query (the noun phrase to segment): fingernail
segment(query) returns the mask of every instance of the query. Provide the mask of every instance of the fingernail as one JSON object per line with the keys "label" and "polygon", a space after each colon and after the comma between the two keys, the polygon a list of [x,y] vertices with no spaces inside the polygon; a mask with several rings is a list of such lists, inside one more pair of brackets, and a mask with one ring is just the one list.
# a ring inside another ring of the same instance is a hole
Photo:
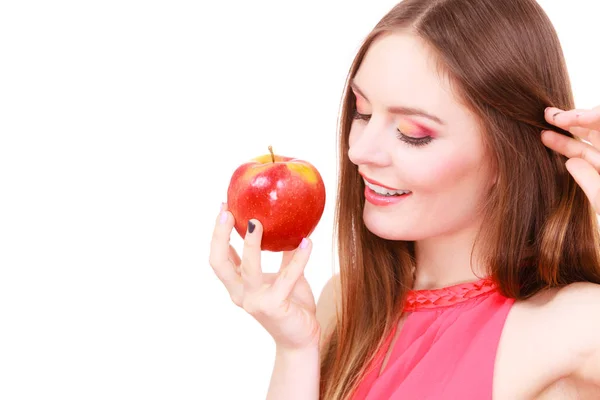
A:
{"label": "fingernail", "polygon": [[220,219],[220,223],[224,223],[226,222],[228,217],[227,212],[221,212]]}
{"label": "fingernail", "polygon": [[253,233],[253,232],[255,228],[256,227],[254,223],[250,221],[248,221],[248,231],[250,234]]}
{"label": "fingernail", "polygon": [[223,201],[220,206],[220,211],[224,211],[223,210],[225,206],[225,204]]}
{"label": "fingernail", "polygon": [[299,247],[302,249],[304,249],[308,247],[308,240],[305,238],[303,238],[301,242]]}
{"label": "fingernail", "polygon": [[544,111],[544,112],[548,112],[546,111],[552,107],[546,107]]}

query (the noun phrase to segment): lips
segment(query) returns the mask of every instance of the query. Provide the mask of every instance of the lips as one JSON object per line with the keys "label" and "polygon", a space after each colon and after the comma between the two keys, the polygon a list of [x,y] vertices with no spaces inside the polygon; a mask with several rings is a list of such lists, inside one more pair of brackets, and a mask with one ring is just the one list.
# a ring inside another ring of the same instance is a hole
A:
{"label": "lips", "polygon": [[392,191],[393,191],[404,190],[402,189],[393,188],[389,186],[388,186],[370,178],[369,178],[362,173],[360,172],[358,173],[368,182],[374,185],[376,185]]}
{"label": "lips", "polygon": [[383,195],[399,195],[403,194],[410,193],[410,191],[398,190],[392,190],[386,189],[380,186],[375,185],[365,180],[364,179],[365,186],[377,193]]}
{"label": "lips", "polygon": [[376,206],[382,207],[389,206],[396,204],[410,197],[413,194],[409,192],[409,193],[397,196],[387,196],[379,194],[370,189],[369,187],[365,187],[365,191],[364,193],[366,201]]}

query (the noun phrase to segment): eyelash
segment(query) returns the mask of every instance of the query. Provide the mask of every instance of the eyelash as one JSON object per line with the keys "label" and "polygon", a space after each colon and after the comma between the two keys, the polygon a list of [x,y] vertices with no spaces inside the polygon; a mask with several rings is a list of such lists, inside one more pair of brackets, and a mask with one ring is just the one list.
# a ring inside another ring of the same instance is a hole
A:
{"label": "eyelash", "polygon": [[[396,128],[397,134],[398,139],[406,143],[411,146],[417,147],[421,147],[427,145],[434,139],[430,136],[419,138],[415,138],[408,136],[404,135],[400,130]],[[354,115],[354,119],[364,120],[369,122],[371,115],[366,114],[362,114],[357,111],[355,111]]]}

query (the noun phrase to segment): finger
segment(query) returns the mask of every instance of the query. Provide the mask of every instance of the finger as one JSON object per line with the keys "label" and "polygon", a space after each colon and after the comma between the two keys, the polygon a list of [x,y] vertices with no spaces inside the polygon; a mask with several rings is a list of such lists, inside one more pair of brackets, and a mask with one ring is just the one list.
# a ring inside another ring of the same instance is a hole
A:
{"label": "finger", "polygon": [[[234,247],[230,244],[229,245],[229,252],[228,250],[229,259],[234,266],[234,269],[239,276],[240,273],[240,268],[241,260],[237,252]],[[222,203],[221,206],[221,211],[227,211],[228,209],[228,204],[226,203]]]}
{"label": "finger", "polygon": [[554,107],[550,107],[545,110],[545,118],[549,123],[566,130],[571,131],[571,133],[580,135],[575,131],[570,130],[574,127],[579,127],[591,130],[600,130],[600,106],[590,110],[582,109],[576,109],[565,111]]}
{"label": "finger", "polygon": [[239,274],[240,272],[241,259],[237,252],[230,243],[229,248],[229,259],[232,263],[234,266],[237,273]]}
{"label": "finger", "polygon": [[567,161],[566,165],[567,169],[571,174],[579,185],[583,190],[593,206],[597,214],[600,213],[600,176],[593,166],[582,159],[574,158]]}
{"label": "finger", "polygon": [[547,107],[544,112],[544,114],[546,121],[552,124],[553,124],[556,116],[561,113],[565,111],[556,107]]}
{"label": "finger", "polygon": [[573,138],[551,131],[542,131],[542,142],[548,147],[564,155],[569,158],[580,158],[586,161],[594,167],[596,171],[600,171],[600,151],[589,144]]}
{"label": "finger", "polygon": [[262,283],[261,256],[261,243],[263,228],[260,222],[254,218],[248,221],[248,228],[244,240],[244,246],[241,263],[241,276],[243,281],[245,293],[251,293],[255,292],[261,287]]}
{"label": "finger", "polygon": [[567,130],[574,135],[579,137],[585,140],[589,140],[588,138],[591,131],[590,129],[576,126],[568,128],[570,129]]}
{"label": "finger", "polygon": [[280,266],[280,270],[286,267],[289,263],[293,257],[294,253],[294,251],[284,251],[282,256],[282,260]]}
{"label": "finger", "polygon": [[232,296],[238,293],[241,289],[241,280],[235,269],[234,265],[229,258],[229,243],[230,235],[234,225],[234,219],[230,212],[226,211],[222,211],[217,218],[212,237],[209,258],[209,263],[217,276],[224,284],[229,292]]}
{"label": "finger", "polygon": [[270,294],[275,299],[282,300],[288,298],[294,286],[302,274],[307,263],[312,249],[312,244],[310,239],[304,238],[298,249],[294,252],[289,264],[280,271],[277,278],[271,287]]}
{"label": "finger", "polygon": [[593,109],[581,112],[577,118],[577,125],[583,127],[587,128],[591,130],[600,131],[600,106]]}
{"label": "finger", "polygon": [[590,134],[595,131],[593,131],[587,128],[582,127],[578,126],[570,126],[563,130],[565,130],[578,137],[584,140],[589,141],[590,141]]}
{"label": "finger", "polygon": [[600,131],[596,130],[589,130],[589,132],[588,132],[585,140],[586,140],[592,144],[596,149],[600,151]]}
{"label": "finger", "polygon": [[564,110],[554,107],[547,107],[544,113],[546,121],[549,123],[567,130],[568,126],[575,125],[571,122],[575,121],[576,115],[584,111],[583,109]]}

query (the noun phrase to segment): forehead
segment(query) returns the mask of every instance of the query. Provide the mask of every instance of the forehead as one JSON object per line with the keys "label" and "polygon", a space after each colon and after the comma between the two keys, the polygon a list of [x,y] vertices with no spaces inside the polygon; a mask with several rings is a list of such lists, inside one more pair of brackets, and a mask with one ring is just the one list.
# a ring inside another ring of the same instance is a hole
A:
{"label": "forehead", "polygon": [[379,103],[389,107],[394,105],[419,107],[438,113],[445,107],[454,100],[448,81],[436,70],[436,61],[432,53],[421,39],[407,33],[391,33],[376,39],[369,48],[353,80],[367,97],[371,103]]}

